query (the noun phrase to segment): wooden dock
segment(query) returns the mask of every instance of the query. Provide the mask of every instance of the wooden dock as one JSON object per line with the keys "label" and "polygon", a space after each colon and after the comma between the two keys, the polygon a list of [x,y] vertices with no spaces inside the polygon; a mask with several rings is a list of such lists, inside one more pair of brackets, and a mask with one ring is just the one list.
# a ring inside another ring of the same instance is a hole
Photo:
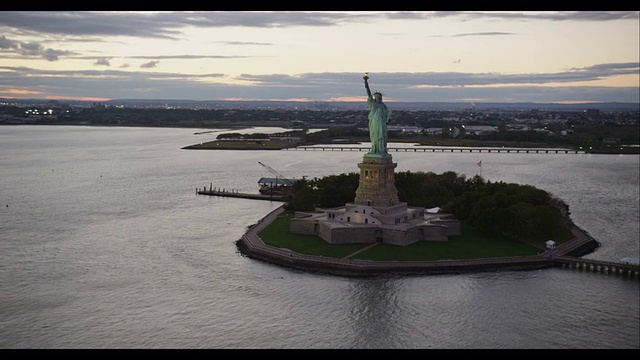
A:
{"label": "wooden dock", "polygon": [[226,191],[228,190],[211,189],[211,187],[208,191],[205,187],[204,189],[196,189],[196,195],[204,195],[213,196],[228,197],[261,200],[274,201],[285,202],[286,200],[284,196],[273,194],[266,194],[244,193],[239,192],[232,190]]}

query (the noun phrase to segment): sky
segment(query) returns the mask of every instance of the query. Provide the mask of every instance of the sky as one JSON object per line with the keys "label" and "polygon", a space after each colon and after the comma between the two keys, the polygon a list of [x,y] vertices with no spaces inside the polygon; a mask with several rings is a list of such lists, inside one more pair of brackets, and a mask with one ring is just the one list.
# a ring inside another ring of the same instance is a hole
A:
{"label": "sky", "polygon": [[346,11],[200,11],[196,12],[60,11],[0,11],[0,98],[107,101],[117,99],[332,101],[366,101],[363,74],[368,71],[371,90],[382,92],[384,102],[460,102],[473,104],[487,102],[582,103],[640,101],[640,11],[391,11],[360,12]]}

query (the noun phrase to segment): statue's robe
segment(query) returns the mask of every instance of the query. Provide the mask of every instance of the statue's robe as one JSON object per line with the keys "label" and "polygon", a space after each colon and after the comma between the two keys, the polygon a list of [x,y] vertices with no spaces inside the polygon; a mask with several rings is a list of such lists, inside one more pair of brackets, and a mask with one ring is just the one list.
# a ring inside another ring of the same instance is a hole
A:
{"label": "statue's robe", "polygon": [[371,149],[369,154],[382,155],[387,155],[387,125],[391,118],[391,112],[383,102],[377,103],[374,98],[375,97],[369,96],[367,101],[370,109],[368,117],[369,123],[369,131],[371,143]]}

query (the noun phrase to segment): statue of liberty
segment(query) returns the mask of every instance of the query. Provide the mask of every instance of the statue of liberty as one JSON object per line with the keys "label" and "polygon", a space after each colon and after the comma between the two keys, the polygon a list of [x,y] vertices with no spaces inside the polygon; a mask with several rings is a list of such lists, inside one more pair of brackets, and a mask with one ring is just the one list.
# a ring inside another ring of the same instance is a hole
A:
{"label": "statue of liberty", "polygon": [[390,156],[387,151],[387,125],[391,119],[391,112],[383,102],[382,99],[382,94],[378,90],[372,94],[368,82],[369,77],[367,72],[363,77],[368,97],[367,101],[370,111],[368,116],[369,124],[369,132],[371,143],[371,149],[364,157],[388,157]]}

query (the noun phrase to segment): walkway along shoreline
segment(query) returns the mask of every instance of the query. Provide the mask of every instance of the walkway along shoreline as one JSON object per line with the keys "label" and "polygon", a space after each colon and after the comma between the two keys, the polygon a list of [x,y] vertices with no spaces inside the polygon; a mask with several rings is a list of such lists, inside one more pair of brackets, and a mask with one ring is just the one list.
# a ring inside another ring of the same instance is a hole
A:
{"label": "walkway along shoreline", "polygon": [[540,255],[511,257],[453,260],[425,261],[383,261],[357,260],[346,257],[341,259],[297,253],[287,249],[278,248],[267,245],[259,238],[258,233],[276,219],[285,210],[283,204],[252,225],[244,235],[236,243],[241,253],[248,257],[283,266],[308,271],[350,277],[359,277],[374,276],[386,274],[452,274],[506,270],[534,270],[565,266],[607,273],[616,273],[638,277],[639,265],[584,260],[578,257],[592,252],[599,247],[599,243],[584,231],[574,225],[572,231],[577,237],[553,249],[548,249]]}

